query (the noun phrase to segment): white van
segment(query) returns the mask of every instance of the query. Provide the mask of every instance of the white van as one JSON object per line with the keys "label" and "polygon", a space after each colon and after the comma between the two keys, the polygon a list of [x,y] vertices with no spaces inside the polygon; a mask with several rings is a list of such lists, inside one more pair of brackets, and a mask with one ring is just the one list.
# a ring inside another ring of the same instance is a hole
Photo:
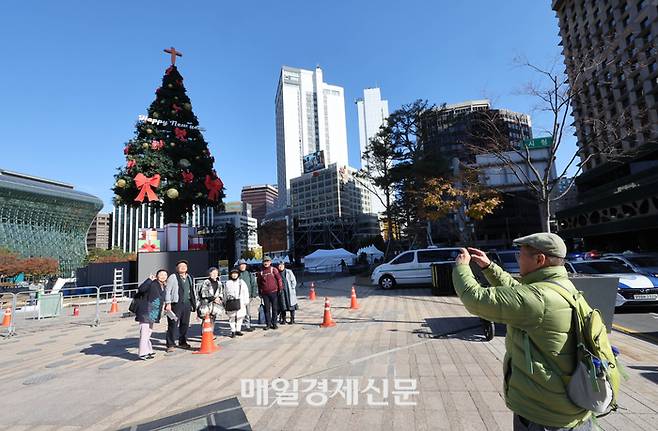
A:
{"label": "white van", "polygon": [[384,289],[394,288],[396,284],[432,284],[431,264],[445,262],[453,262],[461,250],[455,247],[449,248],[432,248],[414,250],[403,252],[387,263],[382,264],[375,268],[371,276],[371,284],[377,284]]}

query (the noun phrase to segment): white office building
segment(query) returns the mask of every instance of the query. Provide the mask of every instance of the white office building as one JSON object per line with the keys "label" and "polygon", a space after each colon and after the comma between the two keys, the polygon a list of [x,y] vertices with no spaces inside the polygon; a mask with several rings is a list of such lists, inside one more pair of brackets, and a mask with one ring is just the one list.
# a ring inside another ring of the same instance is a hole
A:
{"label": "white office building", "polygon": [[348,165],[348,153],[344,93],[343,87],[328,84],[323,81],[323,70],[318,66],[314,71],[282,66],[275,102],[276,125],[277,164],[279,207],[287,207],[290,203],[290,180],[303,174],[303,156],[323,151],[325,166],[335,163],[341,166]]}
{"label": "white office building", "polygon": [[[388,100],[381,100],[381,95],[380,88],[365,88],[363,98],[356,101],[358,114],[359,131],[360,153],[361,165],[364,170],[368,168],[363,160],[363,156],[367,146],[370,141],[379,131],[380,127],[385,121],[389,114],[388,105]],[[382,202],[377,196],[383,197],[383,193],[376,188],[372,193],[371,199],[373,212],[378,213],[385,211],[385,207]]]}
{"label": "white office building", "polygon": [[[362,99],[357,99],[356,103],[358,114],[360,153],[362,157],[370,140],[377,134],[381,126],[389,115],[388,104],[388,100],[381,100],[381,94],[379,87],[364,89],[364,94]],[[363,168],[363,160],[361,159]]]}

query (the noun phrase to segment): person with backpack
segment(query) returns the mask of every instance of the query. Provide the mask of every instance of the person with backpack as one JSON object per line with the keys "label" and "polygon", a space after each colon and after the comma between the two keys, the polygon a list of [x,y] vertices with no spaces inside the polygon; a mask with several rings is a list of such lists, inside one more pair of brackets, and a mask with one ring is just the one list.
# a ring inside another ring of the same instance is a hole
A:
{"label": "person with backpack", "polygon": [[[463,249],[456,259],[452,277],[455,290],[469,312],[482,318],[507,325],[506,352],[503,365],[505,403],[514,413],[514,430],[593,430],[592,412],[601,412],[616,408],[616,398],[619,382],[619,370],[603,324],[598,312],[591,309],[569,279],[564,263],[567,252],[566,244],[558,235],[550,233],[538,233],[516,239],[514,245],[521,248],[517,254],[521,277],[519,282],[490,260],[484,252],[475,248]],[[482,269],[491,287],[480,287],[469,265],[472,261]]]}
{"label": "person with backpack", "polygon": [[140,332],[138,355],[140,360],[153,359],[155,355],[150,338],[153,330],[154,324],[160,322],[165,296],[164,290],[168,275],[166,270],[161,269],[151,276],[139,286],[135,299],[135,320],[139,322]]}
{"label": "person with backpack", "polygon": [[278,294],[283,288],[283,282],[279,271],[275,269],[271,266],[272,260],[269,256],[265,256],[263,260],[263,268],[257,275],[259,294],[263,301],[265,312],[266,325],[263,330],[274,329],[278,329],[277,321],[278,317]]}

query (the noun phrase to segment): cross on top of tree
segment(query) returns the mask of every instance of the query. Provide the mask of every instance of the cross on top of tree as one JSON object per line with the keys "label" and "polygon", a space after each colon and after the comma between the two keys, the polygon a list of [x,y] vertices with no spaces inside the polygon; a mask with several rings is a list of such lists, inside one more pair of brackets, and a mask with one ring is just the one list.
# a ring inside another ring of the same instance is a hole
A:
{"label": "cross on top of tree", "polygon": [[171,64],[174,65],[175,65],[177,55],[178,57],[182,57],[182,52],[178,51],[172,46],[172,47],[164,49],[164,52],[170,54],[171,56]]}

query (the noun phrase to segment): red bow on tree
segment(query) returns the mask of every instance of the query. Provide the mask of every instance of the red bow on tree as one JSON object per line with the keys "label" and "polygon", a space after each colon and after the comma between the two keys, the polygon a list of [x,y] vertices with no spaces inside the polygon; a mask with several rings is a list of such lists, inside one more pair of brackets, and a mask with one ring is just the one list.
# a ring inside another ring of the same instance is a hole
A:
{"label": "red bow on tree", "polygon": [[151,148],[154,150],[159,150],[163,148],[164,146],[164,142],[161,140],[153,140],[151,144]]}
{"label": "red bow on tree", "polygon": [[205,181],[205,185],[209,192],[208,195],[208,200],[213,201],[218,201],[220,192],[223,187],[223,182],[216,176],[206,175]]}
{"label": "red bow on tree", "polygon": [[166,74],[169,75],[173,70],[173,66],[171,66],[166,69]]}
{"label": "red bow on tree", "polygon": [[193,173],[188,171],[183,171],[182,174],[183,181],[186,183],[190,183],[193,181],[194,177]]}
{"label": "red bow on tree", "polygon": [[181,111],[182,109],[182,108],[178,106],[178,105],[174,103],[172,106],[173,109],[177,112]]}
{"label": "red bow on tree", "polygon": [[153,190],[152,187],[157,188],[160,183],[160,175],[156,174],[151,177],[147,177],[141,173],[139,173],[134,177],[135,183],[140,192],[134,200],[139,202],[143,202],[145,198],[150,201],[157,201],[158,197]]}
{"label": "red bow on tree", "polygon": [[135,168],[136,162],[133,160],[128,160],[127,164],[126,165],[127,169],[132,169],[134,166]]}
{"label": "red bow on tree", "polygon": [[183,140],[185,140],[187,135],[187,131],[184,129],[176,128],[174,129],[176,138],[182,141]]}

